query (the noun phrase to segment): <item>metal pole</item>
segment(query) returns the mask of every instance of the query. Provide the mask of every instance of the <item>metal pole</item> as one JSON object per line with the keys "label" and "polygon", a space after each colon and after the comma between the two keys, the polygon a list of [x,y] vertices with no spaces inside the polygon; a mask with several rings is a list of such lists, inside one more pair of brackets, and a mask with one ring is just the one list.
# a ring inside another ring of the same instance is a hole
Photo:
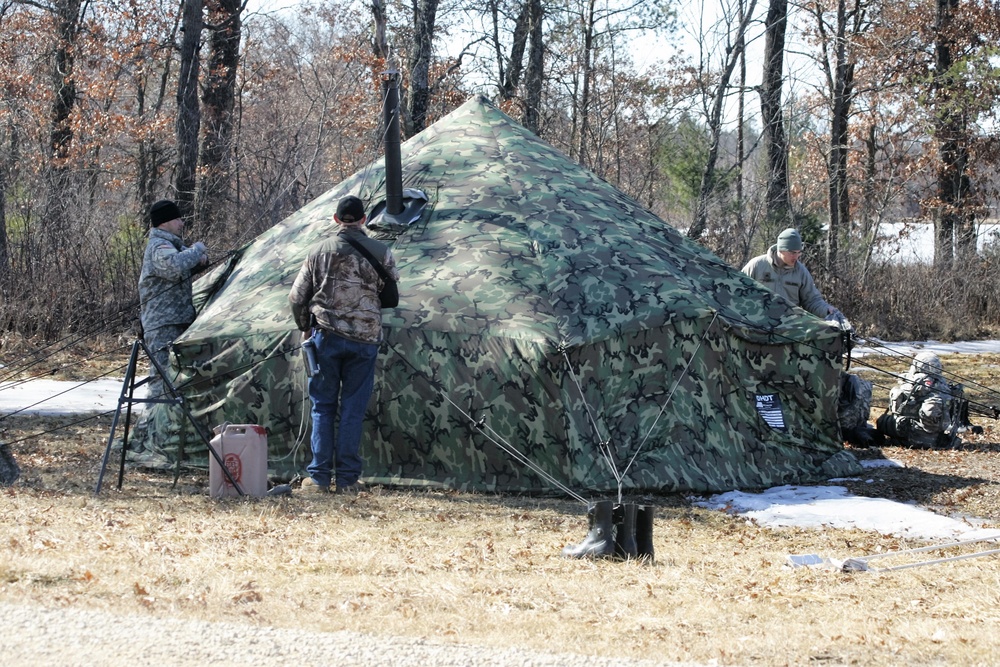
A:
{"label": "metal pole", "polygon": [[386,212],[390,215],[397,215],[403,212],[403,198],[402,175],[400,143],[399,102],[399,74],[397,70],[391,69],[383,73],[383,84],[385,88],[384,101],[384,121],[385,133],[384,140],[385,158],[386,200]]}

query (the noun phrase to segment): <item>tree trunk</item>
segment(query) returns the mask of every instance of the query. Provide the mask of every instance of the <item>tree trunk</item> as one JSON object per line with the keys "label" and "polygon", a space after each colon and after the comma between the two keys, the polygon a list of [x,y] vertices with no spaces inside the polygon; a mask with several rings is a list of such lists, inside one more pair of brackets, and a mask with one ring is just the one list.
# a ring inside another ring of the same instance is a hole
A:
{"label": "tree trunk", "polygon": [[387,36],[387,22],[386,5],[385,0],[371,0],[371,6],[374,24],[374,35],[372,44],[373,52],[375,56],[384,60],[388,65],[389,53]]}
{"label": "tree trunk", "polygon": [[10,269],[10,254],[7,230],[6,207],[6,198],[9,168],[6,159],[0,162],[0,291],[0,303],[6,302],[8,297],[6,290],[9,285]]}
{"label": "tree trunk", "polygon": [[527,0],[530,7],[530,35],[528,61],[525,76],[525,103],[523,120],[525,127],[540,136],[540,112],[543,84],[544,62],[544,42],[543,27],[544,11],[541,0]]}
{"label": "tree trunk", "polygon": [[783,79],[783,57],[787,19],[787,0],[770,0],[765,26],[764,70],[761,87],[761,104],[763,135],[767,174],[766,199],[766,219],[770,229],[792,225],[787,168],[787,142],[784,130],[781,102]]}
{"label": "tree trunk", "polygon": [[827,235],[827,267],[836,267],[839,257],[839,241],[850,229],[850,207],[847,166],[848,162],[849,120],[852,105],[854,66],[848,62],[847,41],[847,21],[846,0],[838,0],[837,11],[837,31],[834,43],[834,63],[831,96],[831,125],[829,167],[829,201],[830,223]]}
{"label": "tree trunk", "polygon": [[408,99],[409,123],[405,122],[408,136],[414,136],[426,127],[430,96],[429,77],[438,0],[412,0],[414,16],[414,47],[410,62],[410,85]]}
{"label": "tree trunk", "polygon": [[69,119],[76,101],[76,93],[74,68],[75,62],[76,41],[80,28],[82,0],[58,0],[54,6],[56,17],[58,42],[55,50],[53,75],[54,97],[52,109],[52,124],[50,132],[50,145],[51,157],[58,163],[68,157],[73,137],[73,131],[70,125]]}
{"label": "tree trunk", "polygon": [[233,121],[236,96],[236,85],[240,54],[242,0],[209,0],[208,10],[210,19],[211,45],[206,84],[202,102],[205,127],[201,152],[201,177],[198,187],[198,214],[196,218],[202,234],[207,233],[218,220],[225,207],[231,181]]}
{"label": "tree trunk", "polygon": [[956,101],[958,82],[952,69],[954,65],[952,47],[954,41],[952,21],[960,0],[938,0],[935,29],[936,36],[935,53],[936,124],[935,133],[939,143],[939,164],[937,176],[937,202],[935,220],[935,266],[943,270],[950,269],[957,259],[967,260],[975,254],[976,244],[973,219],[968,209],[969,179],[967,174],[969,135],[965,113]]}
{"label": "tree trunk", "polygon": [[[499,92],[501,100],[508,100],[512,99],[520,82],[521,75],[524,70],[524,58],[530,29],[531,13],[531,3],[526,1],[521,6],[515,22],[509,58],[504,59],[498,51],[498,57],[500,61],[500,81]],[[496,8],[494,3],[494,40],[499,46],[498,25],[498,18]],[[506,59],[506,67],[503,66]]]}
{"label": "tree trunk", "polygon": [[595,16],[595,6],[596,0],[588,0],[587,7],[587,14],[584,18],[583,33],[583,50],[579,75],[582,83],[580,95],[578,102],[579,133],[577,138],[578,142],[576,159],[581,165],[589,166],[587,140],[589,133],[589,119],[590,91],[592,75],[592,59],[594,46]]}
{"label": "tree trunk", "polygon": [[193,212],[196,189],[196,174],[200,129],[200,112],[198,90],[200,65],[199,50],[204,21],[203,12],[203,0],[184,0],[182,19],[182,37],[180,49],[180,65],[177,95],[177,115],[175,124],[177,143],[177,160],[175,176],[175,196],[182,213],[187,216]]}
{"label": "tree trunk", "polygon": [[[736,202],[736,218],[737,232],[742,235],[745,227],[744,202],[744,174],[745,150],[745,106],[746,72],[745,34],[741,33],[736,41],[736,47],[739,51],[739,79],[737,101],[737,145],[736,149],[737,173],[735,186]],[[743,23],[747,14],[744,0],[739,1],[739,22]]]}

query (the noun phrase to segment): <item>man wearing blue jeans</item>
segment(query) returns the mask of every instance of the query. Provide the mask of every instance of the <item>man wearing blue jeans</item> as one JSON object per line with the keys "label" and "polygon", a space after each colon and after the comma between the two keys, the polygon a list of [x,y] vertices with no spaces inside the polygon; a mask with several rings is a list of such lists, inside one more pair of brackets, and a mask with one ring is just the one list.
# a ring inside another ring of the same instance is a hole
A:
{"label": "man wearing blue jeans", "polygon": [[319,372],[310,378],[308,387],[312,406],[311,462],[307,468],[309,477],[302,482],[303,492],[331,492],[331,482],[336,493],[357,494],[363,466],[359,451],[364,416],[373,387],[375,364],[382,335],[380,293],[384,283],[376,268],[348,240],[361,244],[395,281],[399,276],[392,253],[386,245],[367,236],[363,230],[366,214],[360,198],[349,196],[340,201],[334,219],[338,230],[309,254],[295,280],[289,296],[293,316],[304,340],[313,337]]}

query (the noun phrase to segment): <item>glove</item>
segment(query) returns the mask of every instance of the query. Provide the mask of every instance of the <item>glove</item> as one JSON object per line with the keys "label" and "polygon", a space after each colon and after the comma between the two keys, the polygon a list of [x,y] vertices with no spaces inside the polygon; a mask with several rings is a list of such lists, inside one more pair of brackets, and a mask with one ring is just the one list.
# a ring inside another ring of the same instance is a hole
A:
{"label": "glove", "polygon": [[198,252],[203,255],[207,255],[207,248],[204,243],[199,241],[193,244],[192,248]]}

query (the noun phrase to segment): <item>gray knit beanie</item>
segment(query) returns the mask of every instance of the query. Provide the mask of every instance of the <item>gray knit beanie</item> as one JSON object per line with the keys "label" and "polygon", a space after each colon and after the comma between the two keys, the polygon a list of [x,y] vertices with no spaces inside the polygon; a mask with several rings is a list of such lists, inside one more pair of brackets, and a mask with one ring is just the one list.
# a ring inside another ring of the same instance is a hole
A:
{"label": "gray knit beanie", "polygon": [[803,245],[801,237],[798,231],[793,228],[788,228],[781,232],[777,239],[777,251],[790,251],[794,252],[802,250]]}

